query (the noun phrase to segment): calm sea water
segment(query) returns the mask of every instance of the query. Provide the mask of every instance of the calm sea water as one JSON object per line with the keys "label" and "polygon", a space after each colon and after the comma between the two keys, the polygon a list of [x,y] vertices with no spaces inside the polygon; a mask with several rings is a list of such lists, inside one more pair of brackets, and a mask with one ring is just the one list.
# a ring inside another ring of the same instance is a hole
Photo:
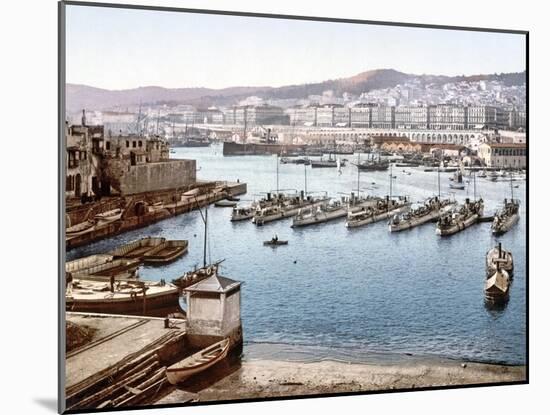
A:
{"label": "calm sea water", "polygon": [[[522,200],[520,222],[509,232],[498,239],[492,236],[489,223],[477,224],[454,236],[443,238],[435,235],[435,223],[391,235],[385,221],[352,230],[345,228],[343,220],[311,227],[291,229],[291,219],[270,223],[258,228],[250,222],[230,223],[231,209],[209,207],[209,260],[225,259],[221,270],[224,275],[244,282],[242,293],[242,316],[245,338],[245,353],[252,353],[259,344],[273,344],[294,349],[298,346],[326,356],[351,357],[358,355],[393,353],[466,359],[514,364],[525,364],[526,346],[526,225],[525,181],[517,181],[513,196]],[[139,274],[145,279],[175,278],[202,262],[203,223],[197,211],[70,251],[69,259],[109,250],[120,244],[145,236],[163,236],[171,239],[190,239],[189,253],[178,261],[163,267],[143,267]],[[248,183],[248,194],[240,197],[243,203],[261,197],[261,193],[276,189],[276,156],[223,157],[221,145],[209,148],[179,149],[171,157],[197,159],[198,179],[242,181]],[[503,310],[487,309],[484,303],[484,253],[498,242],[514,253],[515,271],[509,302]],[[333,197],[357,189],[357,169],[348,164],[339,175],[336,169],[307,169],[308,191],[326,191]],[[411,168],[394,168],[393,194],[410,195],[414,202],[437,193],[437,174]],[[510,194],[510,183],[477,179],[477,191],[485,200],[485,214],[492,213]],[[279,165],[279,188],[303,190],[304,186],[304,165]],[[389,191],[389,172],[361,173],[360,188],[382,196]],[[282,239],[289,239],[289,245],[274,249],[263,245],[275,232]],[[454,191],[458,202],[473,196],[473,183],[466,191]],[[442,193],[449,192],[449,174],[441,174]],[[340,156],[354,161],[357,156]]]}

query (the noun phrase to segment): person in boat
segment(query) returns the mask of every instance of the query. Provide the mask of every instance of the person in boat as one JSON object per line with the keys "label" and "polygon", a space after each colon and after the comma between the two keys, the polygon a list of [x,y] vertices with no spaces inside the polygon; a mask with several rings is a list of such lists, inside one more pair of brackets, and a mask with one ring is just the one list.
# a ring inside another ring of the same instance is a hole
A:
{"label": "person in boat", "polygon": [[276,233],[272,238],[272,242],[276,242],[274,243],[278,242],[278,236]]}

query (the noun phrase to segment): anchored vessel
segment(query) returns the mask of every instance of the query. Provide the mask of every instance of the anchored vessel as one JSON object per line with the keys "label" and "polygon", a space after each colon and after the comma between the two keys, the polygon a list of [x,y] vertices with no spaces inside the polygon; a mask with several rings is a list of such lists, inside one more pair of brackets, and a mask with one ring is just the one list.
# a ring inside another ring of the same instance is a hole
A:
{"label": "anchored vessel", "polygon": [[502,245],[499,241],[499,245],[489,250],[486,255],[486,269],[487,279],[491,276],[496,272],[498,268],[507,272],[510,278],[512,278],[514,269],[513,256],[511,252],[502,249]]}
{"label": "anchored vessel", "polygon": [[152,316],[164,317],[168,314],[181,311],[179,307],[179,289],[174,285],[162,281],[158,282],[142,281],[135,279],[116,279],[112,277],[97,277],[92,278],[83,275],[74,277],[67,283],[66,298],[66,311],[72,311],[116,314],[122,314]]}
{"label": "anchored vessel", "polygon": [[512,226],[518,222],[519,218],[519,200],[515,199],[509,199],[511,200],[504,199],[504,206],[495,216],[491,228],[493,234],[502,234],[510,230]]}
{"label": "anchored vessel", "polygon": [[280,199],[278,203],[261,208],[257,208],[254,214],[252,221],[254,223],[258,226],[264,225],[266,223],[294,216],[298,213],[300,209],[307,207],[316,207],[329,200],[327,197],[316,198],[311,196],[304,198],[304,194],[302,191],[301,195],[293,198]]}
{"label": "anchored vessel", "polygon": [[254,209],[251,207],[239,207],[235,206],[232,211],[231,217],[231,221],[233,222],[247,220],[251,219],[254,215]]}
{"label": "anchored vessel", "polygon": [[384,171],[388,169],[390,165],[389,161],[385,160],[381,160],[380,157],[377,161],[375,160],[368,160],[361,163],[357,164],[358,169],[368,171]]}
{"label": "anchored vessel", "polygon": [[431,197],[423,205],[417,208],[401,214],[397,214],[393,216],[389,224],[389,228],[390,232],[396,232],[412,228],[423,224],[438,218],[444,211],[444,210],[453,206],[456,202],[452,201],[449,199],[441,199],[438,197]]}
{"label": "anchored vessel", "polygon": [[338,200],[336,201],[332,201],[328,203],[324,203],[316,207],[317,208],[309,207],[300,209],[297,215],[293,219],[292,227],[299,227],[323,223],[336,219],[344,217],[347,215],[347,205]]}
{"label": "anchored vessel", "polygon": [[454,234],[463,230],[477,222],[479,217],[483,215],[484,204],[482,198],[473,203],[468,199],[466,199],[465,203],[458,208],[450,211],[440,217],[437,223],[436,232],[438,235],[445,236]]}
{"label": "anchored vessel", "polygon": [[450,188],[457,190],[464,190],[465,186],[463,182],[463,175],[461,171],[456,171],[454,174],[453,180],[450,184]]}
{"label": "anchored vessel", "polygon": [[504,303],[509,300],[510,278],[508,273],[505,269],[500,269],[497,264],[497,268],[493,274],[486,280],[485,285],[485,298],[488,303],[493,304],[500,304]]}
{"label": "anchored vessel", "polygon": [[345,226],[349,228],[358,227],[390,218],[393,215],[408,209],[411,203],[407,196],[398,196],[392,198],[388,196],[387,198],[381,201],[378,201],[374,207],[369,206],[367,207],[363,207],[360,211],[354,212],[348,212],[347,218]]}

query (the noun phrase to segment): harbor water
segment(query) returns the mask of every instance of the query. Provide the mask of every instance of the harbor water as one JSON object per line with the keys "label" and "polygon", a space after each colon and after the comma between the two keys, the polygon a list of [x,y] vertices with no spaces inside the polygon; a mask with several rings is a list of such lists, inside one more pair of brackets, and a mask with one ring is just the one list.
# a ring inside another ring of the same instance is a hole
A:
{"label": "harbor water", "polygon": [[[520,222],[504,235],[496,237],[491,234],[490,223],[477,224],[453,236],[441,237],[436,235],[434,222],[406,231],[390,234],[387,220],[352,230],[345,228],[343,219],[320,225],[291,229],[291,218],[257,227],[249,221],[230,223],[231,209],[209,207],[208,261],[225,260],[221,267],[221,274],[243,282],[242,299],[242,317],[245,341],[245,356],[254,357],[255,348],[272,344],[279,350],[287,345],[289,350],[303,349],[314,355],[317,349],[324,359],[332,354],[340,359],[372,354],[407,354],[511,364],[526,364],[526,181],[513,181],[514,197],[521,200]],[[121,244],[146,236],[159,236],[190,240],[189,253],[172,264],[157,267],[145,266],[139,272],[142,279],[169,281],[202,264],[204,226],[199,212],[195,211],[69,251],[68,260],[110,250]],[[241,204],[247,204],[277,188],[277,156],[245,156],[223,157],[220,144],[207,148],[178,148],[172,157],[197,159],[198,179],[240,181],[248,184],[248,193],[241,196]],[[349,162],[339,173],[336,168],[319,169],[293,164],[279,164],[279,189],[304,190],[306,171],[308,192],[327,192],[329,196],[340,197],[357,190],[357,169]],[[499,242],[514,255],[515,269],[508,305],[498,310],[487,307],[484,301],[485,253]],[[438,193],[438,172],[424,172],[422,168],[393,167],[393,195],[409,195],[414,203]],[[476,194],[484,199],[486,216],[492,214],[510,195],[510,182],[477,178]],[[371,194],[384,195],[389,193],[390,172],[361,172],[359,188]],[[464,190],[453,190],[457,201],[462,202],[468,196],[473,198],[473,179]],[[275,248],[262,245],[275,234],[282,240],[289,240],[288,245]],[[450,173],[441,173],[441,196],[449,195]],[[352,163],[357,161],[357,155],[341,155]]]}

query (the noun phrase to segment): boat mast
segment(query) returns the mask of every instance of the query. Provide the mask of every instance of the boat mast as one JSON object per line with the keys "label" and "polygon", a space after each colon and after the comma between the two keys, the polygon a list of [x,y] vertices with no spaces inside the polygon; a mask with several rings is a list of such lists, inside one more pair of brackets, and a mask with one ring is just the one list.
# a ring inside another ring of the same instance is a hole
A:
{"label": "boat mast", "polygon": [[276,153],[276,183],[277,197],[279,194],[279,153]]}
{"label": "boat mast", "polygon": [[441,199],[441,195],[440,180],[440,169],[439,165],[437,169],[438,175],[438,198]]}
{"label": "boat mast", "polygon": [[307,166],[304,162],[304,170],[305,186],[305,196],[307,199]]}
{"label": "boat mast", "polygon": [[392,197],[392,184],[393,180],[392,169],[392,165],[390,162],[390,187],[389,196],[391,200]]}
{"label": "boat mast", "polygon": [[360,153],[358,153],[357,170],[358,174],[357,179],[357,197],[359,197],[360,187]]}
{"label": "boat mast", "polygon": [[476,195],[476,176],[475,171],[473,176],[474,180],[474,201],[477,200]]}
{"label": "boat mast", "polygon": [[513,185],[512,174],[510,174],[510,181],[511,197],[511,198],[512,203],[514,199],[513,192]]}
{"label": "boat mast", "polygon": [[195,194],[194,196],[195,202],[198,210],[204,223],[204,237],[203,258],[203,267],[206,267],[206,260],[207,238],[207,230],[208,210],[208,205],[207,203],[205,207],[205,211],[204,215],[200,207],[200,204]]}
{"label": "boat mast", "polygon": [[206,267],[206,260],[207,240],[207,230],[208,210],[208,206],[206,206],[205,209],[205,213],[204,222],[205,226],[204,237],[203,258],[203,267]]}

